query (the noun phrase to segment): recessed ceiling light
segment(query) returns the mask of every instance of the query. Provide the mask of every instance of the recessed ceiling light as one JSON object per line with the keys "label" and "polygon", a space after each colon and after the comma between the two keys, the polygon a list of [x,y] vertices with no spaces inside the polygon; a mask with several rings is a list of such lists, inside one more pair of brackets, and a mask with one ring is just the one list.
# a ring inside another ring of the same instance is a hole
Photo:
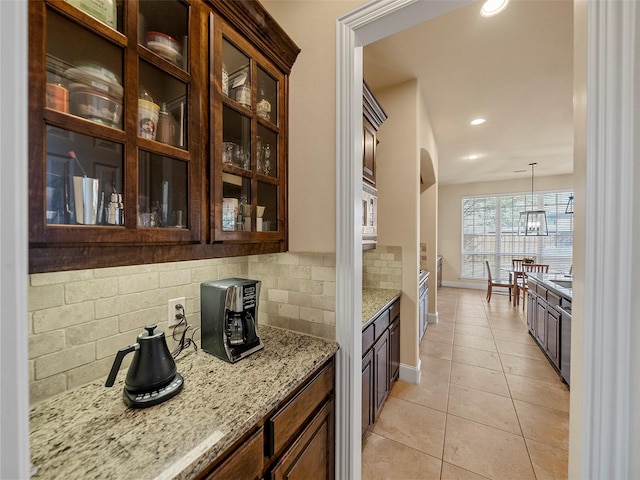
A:
{"label": "recessed ceiling light", "polygon": [[478,156],[480,155],[475,154],[471,154],[470,156],[469,154],[467,158],[470,160],[474,160],[480,157]]}
{"label": "recessed ceiling light", "polygon": [[481,9],[481,15],[485,17],[491,17],[498,14],[505,9],[507,5],[509,0],[487,0],[483,5]]}
{"label": "recessed ceiling light", "polygon": [[486,122],[486,119],[482,118],[478,118],[471,121],[470,124],[474,126],[480,125]]}

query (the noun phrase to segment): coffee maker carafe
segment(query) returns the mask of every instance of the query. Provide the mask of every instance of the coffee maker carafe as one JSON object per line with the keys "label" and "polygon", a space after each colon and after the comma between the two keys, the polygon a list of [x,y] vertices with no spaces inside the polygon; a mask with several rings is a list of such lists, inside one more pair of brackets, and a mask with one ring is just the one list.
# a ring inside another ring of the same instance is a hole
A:
{"label": "coffee maker carafe", "polygon": [[229,362],[233,363],[265,347],[258,333],[257,319],[260,288],[261,281],[236,278],[229,278],[220,280],[205,282],[201,284],[201,344],[203,350]]}

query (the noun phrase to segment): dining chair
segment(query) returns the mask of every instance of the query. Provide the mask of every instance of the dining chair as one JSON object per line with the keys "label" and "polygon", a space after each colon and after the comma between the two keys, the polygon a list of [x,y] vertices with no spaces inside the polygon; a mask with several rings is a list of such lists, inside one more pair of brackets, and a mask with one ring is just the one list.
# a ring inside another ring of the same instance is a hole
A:
{"label": "dining chair", "polygon": [[485,260],[486,269],[487,269],[488,280],[487,293],[486,298],[488,303],[489,303],[492,295],[493,287],[507,288],[509,293],[509,299],[511,302],[511,296],[513,284],[511,283],[505,283],[499,280],[493,280],[490,267],[488,260]]}
{"label": "dining chair", "polygon": [[525,302],[528,289],[528,284],[526,276],[527,273],[548,273],[549,268],[549,264],[523,264],[524,275],[522,280],[522,284],[519,288],[522,292],[522,308],[525,309]]}
{"label": "dining chair", "polygon": [[517,288],[515,289],[514,296],[514,305],[516,305],[519,300],[519,289],[523,287],[524,281],[524,275],[523,270],[524,258],[516,259],[512,257],[512,276]]}

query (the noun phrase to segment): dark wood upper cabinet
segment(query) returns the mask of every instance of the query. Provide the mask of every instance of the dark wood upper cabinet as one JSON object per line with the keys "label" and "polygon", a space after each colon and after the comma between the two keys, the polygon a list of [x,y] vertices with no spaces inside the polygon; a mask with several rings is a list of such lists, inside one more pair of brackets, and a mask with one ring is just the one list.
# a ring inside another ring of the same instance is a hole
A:
{"label": "dark wood upper cabinet", "polygon": [[[109,11],[82,10],[81,3],[58,0],[29,1],[29,140],[29,211],[30,273],[38,272],[220,257],[285,251],[287,247],[287,108],[288,76],[299,49],[257,1],[212,1],[158,0],[115,2]],[[236,144],[230,164],[223,146]],[[229,222],[227,205],[237,203],[233,219]]]}
{"label": "dark wood upper cabinet", "polygon": [[377,136],[377,132],[381,125],[387,118],[387,116],[365,82],[363,85],[363,179],[375,187],[376,181],[376,152],[378,141]]}

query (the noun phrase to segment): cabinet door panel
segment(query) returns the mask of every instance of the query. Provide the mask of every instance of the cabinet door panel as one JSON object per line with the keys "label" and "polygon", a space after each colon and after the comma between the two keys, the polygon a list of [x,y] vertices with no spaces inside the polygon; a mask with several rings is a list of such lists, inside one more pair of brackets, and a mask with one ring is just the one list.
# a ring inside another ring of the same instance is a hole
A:
{"label": "cabinet door panel", "polygon": [[559,313],[550,307],[546,311],[545,319],[546,327],[546,342],[545,349],[549,357],[555,365],[557,367],[559,367],[559,330],[560,326],[559,321]]}
{"label": "cabinet door panel", "polygon": [[536,307],[536,318],[535,335],[540,345],[544,348],[546,344],[546,324],[545,320],[546,312],[546,303],[538,299]]}
{"label": "cabinet door panel", "polygon": [[529,332],[533,335],[535,335],[536,321],[536,317],[535,317],[537,309],[537,296],[533,294],[530,289],[528,294],[527,305],[527,324]]}
{"label": "cabinet door panel", "polygon": [[269,420],[269,429],[271,433],[271,450],[268,452],[270,457],[278,455],[287,444],[291,441],[291,437],[302,427],[315,409],[327,396],[334,386],[334,369],[333,364],[326,367]]}
{"label": "cabinet door panel", "polygon": [[362,437],[363,439],[373,423],[374,419],[373,410],[373,393],[374,383],[373,350],[371,350],[365,356],[362,361],[362,407],[361,411],[362,423]]}
{"label": "cabinet door panel", "polygon": [[226,460],[217,468],[205,477],[206,480],[221,480],[233,478],[251,480],[260,478],[263,468],[263,447],[264,439],[262,427],[244,443]]}
{"label": "cabinet door panel", "polygon": [[375,407],[374,422],[377,417],[380,409],[386,399],[389,389],[389,333],[388,329],[379,339],[374,346],[375,397]]}
{"label": "cabinet door panel", "polygon": [[[286,77],[256,48],[220,18],[211,21],[211,45],[221,45],[222,59],[210,54],[210,78],[217,79],[212,85],[212,98],[210,116],[213,120],[214,132],[211,136],[216,140],[211,142],[211,176],[214,185],[211,189],[211,207],[214,212],[211,236],[214,241],[237,241],[256,243],[264,241],[285,243],[287,230],[286,207],[286,107]],[[229,181],[230,176],[242,178],[242,188],[234,192]],[[222,139],[218,134],[217,130],[222,130]]]}
{"label": "cabinet door panel", "polygon": [[364,144],[363,157],[363,177],[374,185],[375,185],[375,162],[376,140],[376,132],[372,125],[365,119],[363,119],[363,140]]}
{"label": "cabinet door panel", "polygon": [[397,318],[392,324],[389,331],[390,333],[390,381],[391,384],[397,380],[399,376],[400,354],[400,323],[399,318]]}
{"label": "cabinet door panel", "polygon": [[294,443],[284,454],[273,470],[271,476],[271,480],[325,480],[334,478],[334,432],[333,409],[333,399],[330,399],[313,419]]}

